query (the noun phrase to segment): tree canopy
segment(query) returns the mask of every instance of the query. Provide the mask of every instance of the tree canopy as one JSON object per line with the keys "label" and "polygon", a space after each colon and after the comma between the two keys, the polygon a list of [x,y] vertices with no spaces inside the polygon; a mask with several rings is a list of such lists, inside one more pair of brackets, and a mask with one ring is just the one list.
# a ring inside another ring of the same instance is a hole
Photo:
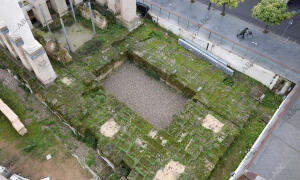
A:
{"label": "tree canopy", "polygon": [[[224,17],[225,13],[225,8],[226,4],[229,8],[236,8],[240,2],[244,2],[244,0],[210,0],[210,2],[216,4],[217,7],[218,5],[218,7],[222,5],[223,7],[221,15],[223,15]],[[208,9],[210,9],[210,4],[209,7]]]}
{"label": "tree canopy", "polygon": [[280,0],[263,0],[257,4],[253,9],[252,12],[252,16],[257,19],[265,23],[267,29],[267,26],[272,26],[280,24],[283,21],[292,17],[296,13],[294,12],[288,12],[288,8],[286,3]]}
{"label": "tree canopy", "polygon": [[217,5],[215,6],[219,6],[218,7],[225,4],[226,5],[230,8],[236,8],[240,2],[244,2],[244,0],[211,0],[209,1]]}

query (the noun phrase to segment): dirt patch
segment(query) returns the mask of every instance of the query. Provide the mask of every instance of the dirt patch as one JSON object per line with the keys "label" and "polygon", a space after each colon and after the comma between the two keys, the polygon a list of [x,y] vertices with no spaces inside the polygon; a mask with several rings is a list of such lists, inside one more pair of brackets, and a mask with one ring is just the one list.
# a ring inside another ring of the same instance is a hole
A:
{"label": "dirt patch", "polygon": [[112,137],[120,130],[120,126],[113,120],[115,119],[109,119],[108,121],[101,126],[100,130],[101,134],[107,137]]}
{"label": "dirt patch", "polygon": [[184,172],[185,168],[185,166],[184,166],[178,162],[171,160],[164,168],[159,170],[156,174],[154,178],[154,180],[175,180]]}
{"label": "dirt patch", "polygon": [[11,142],[7,143],[7,142],[0,141],[0,150],[1,148],[0,154],[5,154],[4,158],[0,158],[0,163],[5,165],[9,165],[9,169],[12,173],[16,173],[20,174],[25,177],[30,177],[30,179],[36,180],[41,179],[46,177],[50,177],[51,179],[62,180],[71,180],[76,179],[81,180],[90,179],[86,171],[82,169],[75,159],[71,156],[63,151],[56,153],[52,159],[47,161],[46,159],[41,160],[35,159],[31,157],[20,152]]}
{"label": "dirt patch", "polygon": [[[4,165],[5,163],[8,167],[12,167],[14,171],[34,180],[44,178],[48,176],[52,179],[89,179],[89,175],[86,172],[72,155],[75,154],[81,162],[85,162],[91,153],[95,156],[89,159],[94,159],[95,163],[90,168],[102,179],[107,179],[113,172],[106,162],[99,156],[97,152],[86,144],[78,140],[75,136],[71,135],[71,130],[62,123],[52,123],[58,119],[49,110],[38,101],[34,95],[30,95],[21,88],[20,84],[14,77],[14,75],[5,70],[0,69],[0,82],[3,82],[23,100],[26,107],[29,118],[25,120],[25,124],[29,125],[34,122],[34,119],[42,122],[46,120],[51,124],[41,126],[41,128],[54,130],[56,134],[55,135],[61,143],[55,145],[56,153],[52,154],[53,158],[46,162],[46,156],[43,156],[42,159],[25,154],[19,147],[18,144],[19,140],[28,141],[28,136],[20,137],[15,141],[8,143],[6,140],[0,141],[0,164]],[[71,82],[72,78],[67,78],[67,81],[63,80],[65,82]],[[73,171],[77,171],[76,172],[73,177]],[[42,167],[38,167],[41,163]],[[30,169],[31,165],[34,169]],[[82,175],[78,175],[77,173],[81,173]],[[11,144],[17,145],[15,147]],[[64,164],[60,166],[63,162]]]}
{"label": "dirt patch", "polygon": [[222,123],[213,116],[210,114],[208,114],[203,121],[202,124],[203,127],[211,130],[215,133],[217,133],[221,131],[223,126],[225,125]]}
{"label": "dirt patch", "polygon": [[172,121],[172,116],[178,112],[184,109],[184,105],[186,101],[183,95],[177,92],[166,85],[165,84],[146,75],[144,71],[140,69],[133,63],[125,62],[122,66],[108,77],[103,80],[103,84],[106,90],[110,93],[115,96],[121,101],[125,103],[132,109],[157,128],[162,129],[166,128]]}

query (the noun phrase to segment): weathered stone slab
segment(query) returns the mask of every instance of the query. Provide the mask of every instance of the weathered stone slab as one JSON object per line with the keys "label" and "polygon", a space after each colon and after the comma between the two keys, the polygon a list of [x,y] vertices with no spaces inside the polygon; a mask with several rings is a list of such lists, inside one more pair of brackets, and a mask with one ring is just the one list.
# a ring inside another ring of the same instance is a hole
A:
{"label": "weathered stone slab", "polygon": [[114,120],[115,119],[110,118],[112,119],[110,119],[105,123],[101,126],[100,131],[100,133],[104,136],[112,138],[120,129],[120,125],[117,124]]}
{"label": "weathered stone slab", "polygon": [[12,125],[19,134],[23,136],[24,135],[27,133],[27,130],[23,124],[20,120],[18,116],[16,115],[12,109],[10,109],[0,98],[0,110],[8,119],[11,123]]}
{"label": "weathered stone slab", "polygon": [[223,126],[224,126],[224,124],[218,120],[213,116],[210,114],[208,114],[203,121],[202,124],[203,127],[211,130],[215,133],[217,133],[221,131]]}
{"label": "weathered stone slab", "polygon": [[171,160],[166,166],[158,171],[157,172],[154,178],[154,180],[175,180],[180,177],[180,173],[181,174],[184,172],[185,168],[186,167],[178,162]]}
{"label": "weathered stone slab", "polygon": [[[92,10],[94,18],[95,25],[101,29],[105,29],[107,26],[107,22],[105,17],[101,15],[98,11],[94,10]],[[80,12],[81,14],[85,19],[90,20],[90,12],[88,7],[84,4],[84,5],[80,7]]]}

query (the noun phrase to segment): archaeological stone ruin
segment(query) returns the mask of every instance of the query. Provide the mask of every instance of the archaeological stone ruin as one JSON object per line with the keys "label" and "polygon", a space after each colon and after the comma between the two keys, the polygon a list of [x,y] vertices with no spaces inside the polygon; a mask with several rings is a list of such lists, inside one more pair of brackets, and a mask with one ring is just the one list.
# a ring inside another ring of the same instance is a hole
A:
{"label": "archaeological stone ruin", "polygon": [[[53,133],[56,139],[65,138],[61,142],[80,168],[86,169],[86,173],[93,179],[149,179],[162,180],[191,179],[209,179],[215,171],[221,171],[229,155],[238,156],[233,152],[246,152],[251,141],[244,137],[254,129],[257,136],[272,119],[274,113],[294,87],[293,83],[270,71],[271,77],[265,82],[241,71],[228,60],[214,54],[225,51],[216,45],[214,51],[203,49],[202,45],[214,45],[186,38],[191,21],[186,29],[169,26],[172,10],[169,13],[168,21],[155,15],[155,4],[132,0],[0,0],[0,116],[0,136],[3,131],[3,123],[12,129],[14,133],[26,143],[28,137],[40,131],[44,134],[25,149],[32,154],[37,155],[35,150],[43,146],[47,135]],[[41,162],[51,163],[61,158],[53,153],[50,144]],[[2,76],[1,71],[7,72],[16,82],[13,87],[7,74]],[[18,112],[18,106],[9,102],[15,100],[25,111]],[[13,95],[9,98],[3,97],[11,91]],[[148,10],[143,16],[141,6]],[[1,137],[0,137],[0,169],[1,165]],[[245,143],[240,147],[234,147],[239,143]],[[232,147],[239,149],[231,152]],[[86,145],[89,149],[81,148]]]}

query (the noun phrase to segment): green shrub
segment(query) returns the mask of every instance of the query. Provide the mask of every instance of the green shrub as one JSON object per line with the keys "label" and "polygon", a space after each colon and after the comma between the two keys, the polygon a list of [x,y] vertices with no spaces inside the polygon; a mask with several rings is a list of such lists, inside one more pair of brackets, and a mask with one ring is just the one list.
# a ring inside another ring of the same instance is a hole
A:
{"label": "green shrub", "polygon": [[149,34],[148,37],[151,38],[156,38],[160,40],[163,39],[163,35],[152,30]]}
{"label": "green shrub", "polygon": [[261,104],[262,105],[269,108],[276,109],[279,107],[282,101],[282,97],[278,95],[276,95],[273,93],[268,91],[265,95],[265,96],[262,101]]}
{"label": "green shrub", "polygon": [[95,158],[94,152],[93,151],[89,151],[88,155],[86,159],[86,162],[89,167],[92,167],[90,166],[94,165],[96,166],[97,164]]}
{"label": "green shrub", "polygon": [[98,141],[97,140],[92,134],[89,130],[86,130],[84,136],[80,136],[82,135],[72,133],[72,134],[76,139],[80,141],[89,144],[87,145],[95,149],[97,148]]}
{"label": "green shrub", "polygon": [[34,141],[32,142],[23,148],[23,151],[29,153],[33,151],[37,146],[37,143]]}
{"label": "green shrub", "polygon": [[103,95],[99,95],[101,96],[97,95],[96,94],[95,99],[99,106],[105,101],[106,97]]}
{"label": "green shrub", "polygon": [[227,76],[223,81],[224,84],[228,86],[233,86],[234,82],[232,77],[231,76]]}
{"label": "green shrub", "polygon": [[156,74],[153,70],[149,69],[145,69],[145,74],[152,78],[157,79],[155,80],[159,80],[160,79],[159,75]]}

